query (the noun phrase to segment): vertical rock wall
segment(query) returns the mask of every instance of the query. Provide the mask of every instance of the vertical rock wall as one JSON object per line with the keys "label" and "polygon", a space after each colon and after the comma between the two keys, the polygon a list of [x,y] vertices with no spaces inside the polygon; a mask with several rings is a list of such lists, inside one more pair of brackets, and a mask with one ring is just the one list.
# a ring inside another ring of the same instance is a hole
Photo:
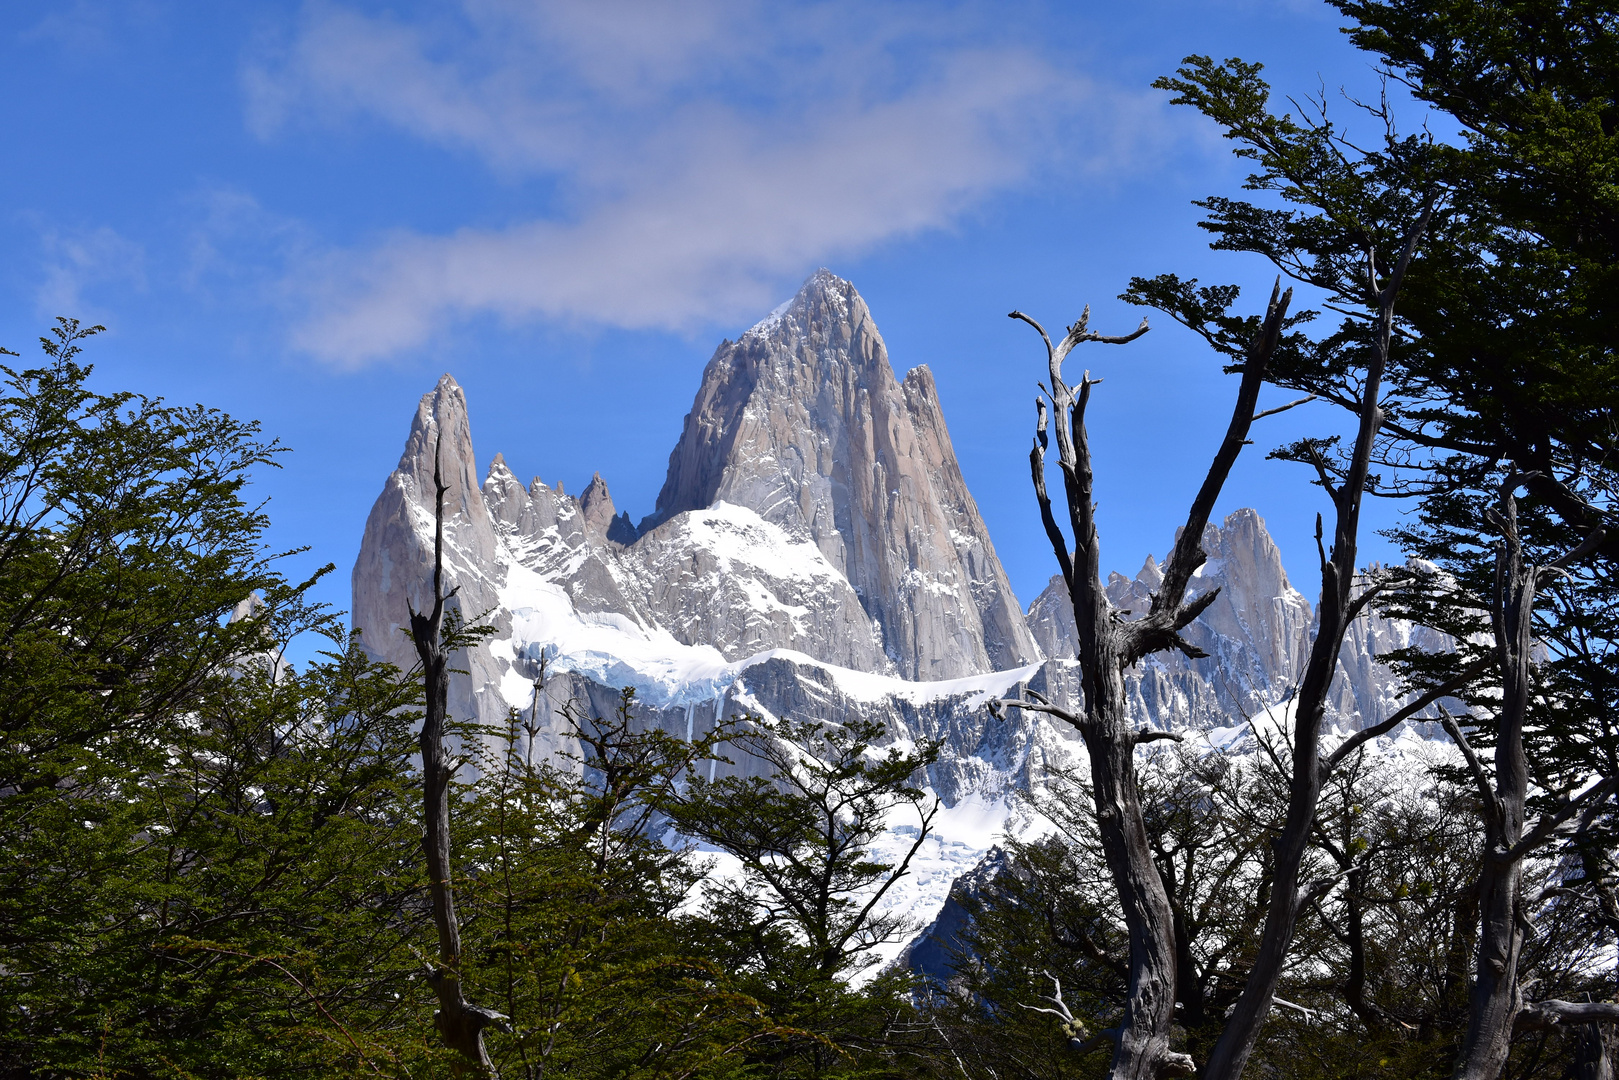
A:
{"label": "vertical rock wall", "polygon": [[793,300],[734,342],[723,343],[708,365],[658,498],[656,513],[641,524],[643,533],[680,514],[722,501],[750,508],[791,534],[809,536],[851,585],[882,633],[884,651],[902,677],[939,680],[1027,662],[1039,655],[956,460],[931,375],[922,367],[898,382],[868,307],[849,283],[824,270],[813,275]]}

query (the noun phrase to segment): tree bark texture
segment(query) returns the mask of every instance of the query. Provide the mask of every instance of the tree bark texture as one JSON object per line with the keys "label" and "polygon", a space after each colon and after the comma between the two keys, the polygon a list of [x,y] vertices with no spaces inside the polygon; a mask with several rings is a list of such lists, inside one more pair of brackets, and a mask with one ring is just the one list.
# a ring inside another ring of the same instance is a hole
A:
{"label": "tree bark texture", "polygon": [[1614,1080],[1614,1074],[1609,1046],[1602,1027],[1594,1022],[1582,1026],[1577,1040],[1574,1067],[1572,1074],[1573,1080]]}
{"label": "tree bark texture", "polygon": [[1513,480],[1503,491],[1495,521],[1502,532],[1496,559],[1496,593],[1492,619],[1502,691],[1495,759],[1495,792],[1485,803],[1485,841],[1479,878],[1480,934],[1470,998],[1469,1023],[1455,1075],[1466,1080],[1496,1080],[1506,1063],[1516,1018],[1523,1004],[1517,973],[1524,937],[1521,858],[1512,858],[1512,850],[1523,838],[1529,776],[1523,742],[1523,727],[1530,692],[1533,637],[1532,614],[1536,585],[1536,567],[1524,563],[1517,527]]}
{"label": "tree bark texture", "polygon": [[1383,287],[1379,289],[1376,252],[1366,251],[1365,284],[1367,301],[1378,312],[1371,352],[1360,394],[1358,431],[1350,457],[1335,485],[1324,461],[1315,461],[1320,483],[1333,502],[1335,517],[1332,553],[1321,552],[1322,583],[1317,634],[1295,701],[1289,804],[1282,832],[1274,843],[1274,878],[1260,943],[1249,977],[1202,1074],[1209,1080],[1238,1080],[1272,1006],[1300,914],[1332,885],[1332,879],[1305,884],[1300,879],[1324,782],[1341,755],[1335,753],[1331,762],[1321,758],[1321,726],[1345,633],[1372,595],[1353,596],[1360,515],[1375,441],[1383,419],[1379,401],[1393,333],[1393,307],[1400,284],[1431,214],[1426,211],[1408,238]]}
{"label": "tree bark texture", "polygon": [[1469,1022],[1454,1073],[1461,1080],[1497,1080],[1505,1066],[1515,1031],[1559,1024],[1610,1021],[1619,1016],[1619,1007],[1606,1003],[1582,1006],[1552,999],[1526,1007],[1517,973],[1530,922],[1522,893],[1523,859],[1553,836],[1557,827],[1583,805],[1598,805],[1611,795],[1617,781],[1609,777],[1527,827],[1526,808],[1530,778],[1524,744],[1524,728],[1533,683],[1534,609],[1540,573],[1564,567],[1595,550],[1606,534],[1599,527],[1574,549],[1542,567],[1525,560],[1516,514],[1515,491],[1533,478],[1520,472],[1502,482],[1497,507],[1487,514],[1502,536],[1497,546],[1492,625],[1501,690],[1493,783],[1456,722],[1447,718],[1445,726],[1460,749],[1478,785],[1485,826],[1485,840],[1477,888],[1479,938],[1470,993]]}
{"label": "tree bark texture", "polygon": [[1614,1047],[1613,1026],[1619,1023],[1619,1005],[1612,1002],[1581,1003],[1552,999],[1526,1006],[1517,1014],[1515,1031],[1538,1030],[1563,1025],[1577,1028],[1575,1039],[1575,1058],[1570,1076],[1575,1080],[1614,1080]]}
{"label": "tree bark texture", "polygon": [[1046,344],[1059,462],[1075,546],[1071,553],[1055,517],[1045,483],[1046,404],[1038,400],[1039,429],[1031,455],[1031,472],[1043,523],[1069,592],[1076,622],[1084,702],[1084,713],[1076,716],[1042,701],[1003,703],[1055,714],[1077,727],[1088,749],[1099,837],[1118,896],[1129,942],[1127,998],[1109,1074],[1115,1080],[1142,1080],[1193,1072],[1192,1059],[1171,1049],[1177,962],[1174,914],[1148,839],[1136,779],[1134,751],[1147,733],[1135,730],[1128,712],[1123,671],[1153,652],[1176,647],[1191,657],[1205,656],[1178,634],[1214,600],[1215,590],[1185,601],[1191,577],[1207,558],[1200,541],[1222,486],[1246,441],[1267,365],[1275,352],[1291,297],[1277,283],[1262,327],[1248,349],[1232,419],[1165,567],[1163,582],[1144,618],[1128,622],[1112,609],[1104,591],[1094,514],[1092,465],[1083,418],[1094,382],[1086,372],[1076,388],[1065,383],[1060,368],[1069,351],[1082,342],[1123,344],[1148,331],[1145,319],[1133,334],[1108,338],[1088,329],[1089,308],[1055,347],[1041,325],[1017,311],[1011,315],[1034,326]]}
{"label": "tree bark texture", "polygon": [[445,483],[443,483],[435,446],[435,535],[432,608],[425,614],[409,610],[412,634],[421,662],[425,693],[424,716],[420,739],[425,815],[424,839],[432,913],[438,939],[438,964],[430,966],[427,977],[441,1005],[433,1020],[446,1046],[458,1052],[480,1075],[499,1079],[482,1040],[487,1026],[503,1026],[504,1015],[465,1001],[460,980],[460,938],[452,876],[449,787],[454,770],[447,757],[444,741],[447,712],[449,657],[442,628],[446,597],[442,586]]}

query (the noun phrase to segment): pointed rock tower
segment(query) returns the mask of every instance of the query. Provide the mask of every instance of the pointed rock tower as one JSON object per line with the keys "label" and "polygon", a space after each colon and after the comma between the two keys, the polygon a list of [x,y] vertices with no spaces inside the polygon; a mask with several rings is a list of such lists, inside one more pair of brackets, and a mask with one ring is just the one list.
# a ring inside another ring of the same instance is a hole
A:
{"label": "pointed rock tower", "polygon": [[[401,458],[371,510],[352,575],[352,623],[362,631],[366,650],[409,671],[419,660],[408,632],[410,610],[424,611],[431,606],[435,461],[447,489],[445,499],[444,554],[446,589],[458,589],[448,604],[469,619],[484,615],[502,629],[510,621],[499,608],[499,589],[504,572],[498,561],[497,531],[480,490],[464,393],[448,373],[420,400]],[[455,661],[469,675],[451,678],[451,711],[456,716],[478,715],[477,699],[502,673],[482,647]]]}
{"label": "pointed rock tower", "polygon": [[793,299],[735,341],[723,343],[708,364],[652,516],[641,523],[642,534],[679,514],[724,502],[746,507],[792,535],[807,536],[848,580],[882,634],[884,650],[902,678],[929,680],[957,677],[1029,662],[1040,655],[957,464],[929,370],[919,366],[898,382],[867,306],[850,283],[823,269],[813,274]]}

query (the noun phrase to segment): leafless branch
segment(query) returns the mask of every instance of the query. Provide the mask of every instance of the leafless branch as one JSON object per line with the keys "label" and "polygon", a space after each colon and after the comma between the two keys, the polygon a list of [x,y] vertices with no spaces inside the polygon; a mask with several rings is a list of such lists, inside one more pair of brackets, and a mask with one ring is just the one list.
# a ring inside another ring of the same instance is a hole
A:
{"label": "leafless branch", "polygon": [[1324,461],[1313,445],[1307,445],[1310,462],[1315,469],[1322,487],[1336,506],[1340,500],[1339,488],[1334,485],[1330,477]]}
{"label": "leafless branch", "polygon": [[1252,422],[1260,419],[1285,412],[1302,405],[1318,400],[1319,394],[1312,394],[1286,404],[1259,412],[1253,415]]}
{"label": "leafless branch", "polygon": [[1344,621],[1346,625],[1354,622],[1369,604],[1385,591],[1385,584],[1378,583],[1367,587],[1360,594],[1350,601],[1345,610]]}
{"label": "leafless branch", "polygon": [[1611,1002],[1579,1003],[1556,999],[1550,999],[1527,1006],[1519,1012],[1515,1026],[1517,1030],[1545,1030],[1562,1024],[1573,1025],[1592,1023],[1610,1023],[1619,1022],[1619,1004]]}
{"label": "leafless branch", "polygon": [[1606,538],[1606,530],[1599,525],[1578,545],[1552,561],[1542,565],[1541,569],[1552,570],[1562,570],[1580,561],[1595,551]]}
{"label": "leafless branch", "polygon": [[1537,818],[1535,824],[1507,854],[1507,859],[1514,861],[1522,858],[1550,839],[1562,825],[1588,805],[1598,805],[1619,789],[1619,777],[1612,777],[1604,780],[1577,796],[1565,800],[1554,810]]}
{"label": "leafless branch", "polygon": [[1355,733],[1335,750],[1326,761],[1326,768],[1329,773],[1360,746],[1387,733],[1403,722],[1441,699],[1452,695],[1489,668],[1492,661],[1485,659],[1476,662],[1443,683],[1427,691],[1398,710],[1383,722]]}
{"label": "leafless branch", "polygon": [[1495,794],[1491,788],[1489,777],[1476,753],[1453,717],[1448,711],[1443,711],[1441,719],[1442,724],[1461,752],[1475,781],[1487,815],[1493,820],[1498,820],[1500,816],[1500,808]]}
{"label": "leafless branch", "polygon": [[1330,876],[1316,879],[1307,883],[1299,890],[1297,903],[1299,907],[1306,907],[1325,896],[1333,888],[1354,870],[1350,867],[1342,870],[1338,873]]}
{"label": "leafless branch", "polygon": [[1293,1009],[1312,1019],[1319,1014],[1317,1010],[1311,1009],[1279,997],[1273,997],[1273,1002],[1278,1005]]}
{"label": "leafless branch", "polygon": [[1022,699],[1008,698],[990,702],[992,711],[997,708],[1019,708],[1028,711],[1052,715],[1076,727],[1081,726],[1081,718],[1072,713],[1048,703],[1027,701]]}

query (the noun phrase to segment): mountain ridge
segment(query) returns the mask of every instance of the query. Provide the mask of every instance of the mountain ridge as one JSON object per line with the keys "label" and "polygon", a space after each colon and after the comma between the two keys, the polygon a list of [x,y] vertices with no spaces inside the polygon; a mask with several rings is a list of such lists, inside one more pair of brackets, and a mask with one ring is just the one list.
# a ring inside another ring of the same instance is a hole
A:
{"label": "mountain ridge", "polygon": [[[525,486],[496,453],[480,485],[466,395],[448,374],[420,400],[400,460],[371,510],[353,574],[353,620],[368,651],[408,669],[415,664],[407,611],[425,606],[431,576],[434,468],[446,481],[445,576],[461,617],[488,622],[493,636],[456,656],[449,697],[452,714],[503,728],[510,709],[536,712],[538,753],[576,752],[556,703],[568,699],[600,714],[617,707],[620,687],[635,689],[637,720],[687,740],[735,714],[841,723],[855,716],[878,723],[891,741],[943,740],[925,782],[947,808],[928,877],[907,884],[890,902],[938,907],[956,874],[970,868],[1017,812],[1013,792],[1084,756],[1076,732],[1021,710],[991,720],[986,703],[1026,686],[1071,709],[1081,700],[1067,597],[1056,579],[1024,610],[1017,602],[955,458],[931,371],[919,365],[897,380],[868,308],[850,283],[819,270],[795,296],[709,360],[668,467],[656,512],[633,527],[598,473],[576,498],[535,479]],[[1193,581],[1194,594],[1218,587],[1222,594],[1184,635],[1210,656],[1154,655],[1126,673],[1132,713],[1140,726],[1217,732],[1284,702],[1310,648],[1312,607],[1289,582],[1259,514],[1238,509],[1204,535],[1210,557]],[[1346,640],[1329,722],[1347,731],[1387,715],[1399,700],[1391,674],[1374,657],[1415,633],[1409,626],[1368,618]],[[1111,574],[1106,591],[1116,609],[1143,612],[1160,573],[1151,557],[1134,578]],[[741,755],[723,769],[747,772],[760,766]]]}

